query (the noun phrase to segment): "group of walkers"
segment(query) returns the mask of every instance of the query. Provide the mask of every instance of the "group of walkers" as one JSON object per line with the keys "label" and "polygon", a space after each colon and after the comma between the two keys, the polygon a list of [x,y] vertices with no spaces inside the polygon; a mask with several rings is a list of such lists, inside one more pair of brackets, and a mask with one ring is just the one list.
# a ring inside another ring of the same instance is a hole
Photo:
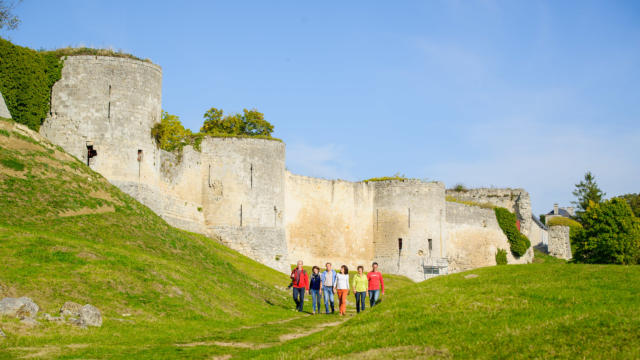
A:
{"label": "group of walkers", "polygon": [[370,307],[375,306],[384,292],[384,284],[382,275],[378,270],[378,264],[374,261],[371,271],[365,274],[363,266],[358,266],[356,275],[349,282],[349,269],[345,264],[340,267],[339,273],[332,269],[332,263],[326,263],[325,270],[321,274],[319,266],[313,266],[310,278],[303,268],[303,261],[300,260],[290,276],[291,282],[290,287],[293,287],[293,297],[297,310],[302,313],[305,291],[312,296],[313,315],[321,311],[320,306],[321,294],[324,301],[325,310],[326,314],[334,313],[334,295],[337,295],[339,303],[339,312],[341,316],[346,315],[347,297],[353,289],[355,296],[357,313],[365,310],[365,300],[368,292]]}

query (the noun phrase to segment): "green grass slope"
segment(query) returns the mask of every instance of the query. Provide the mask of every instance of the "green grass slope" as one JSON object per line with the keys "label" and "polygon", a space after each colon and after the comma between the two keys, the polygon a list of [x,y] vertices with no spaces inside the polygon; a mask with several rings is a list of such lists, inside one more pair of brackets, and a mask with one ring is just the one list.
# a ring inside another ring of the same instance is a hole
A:
{"label": "green grass slope", "polygon": [[[64,301],[93,304],[101,310],[104,320],[103,327],[84,330],[65,324],[43,322],[38,328],[27,328],[15,319],[0,318],[0,327],[8,336],[0,340],[0,359],[28,355],[40,358],[55,357],[127,358],[200,357],[205,354],[228,353],[226,348],[184,348],[175,345],[207,337],[226,338],[228,333],[242,327],[249,328],[300,316],[294,313],[288,293],[278,288],[286,285],[286,276],[251,260],[206,237],[178,230],[169,226],[151,211],[120,191],[76,159],[42,139],[39,135],[10,120],[0,119],[0,281],[0,296],[29,296],[41,307],[41,311],[56,315]],[[271,329],[275,333],[286,329]]]}
{"label": "green grass slope", "polygon": [[22,358],[163,359],[241,358],[274,359],[320,358],[371,359],[459,358],[466,359],[512,358],[640,359],[640,266],[576,265],[537,253],[536,264],[489,267],[436,278],[416,284],[403,277],[386,276],[387,293],[379,306],[345,320],[335,316],[306,316],[294,312],[289,293],[283,290],[288,277],[249,259],[211,239],[172,228],[150,210],[109,184],[105,179],[25,127],[1,118],[0,122],[0,296],[29,296],[41,306],[41,312],[56,313],[64,301],[94,304],[103,312],[104,322],[101,328],[80,329],[67,324],[42,321],[40,326],[31,329],[16,319],[0,318],[0,327],[7,336],[0,339],[0,359]]}
{"label": "green grass slope", "polygon": [[[535,264],[488,267],[468,272],[439,277],[401,289],[381,305],[349,321],[333,331],[328,331],[256,353],[243,354],[248,358],[271,358],[292,359],[303,353],[308,358],[390,359],[421,358],[492,359],[501,358],[620,359],[640,359],[640,267],[634,266],[557,264]],[[470,273],[479,276],[467,278]]]}

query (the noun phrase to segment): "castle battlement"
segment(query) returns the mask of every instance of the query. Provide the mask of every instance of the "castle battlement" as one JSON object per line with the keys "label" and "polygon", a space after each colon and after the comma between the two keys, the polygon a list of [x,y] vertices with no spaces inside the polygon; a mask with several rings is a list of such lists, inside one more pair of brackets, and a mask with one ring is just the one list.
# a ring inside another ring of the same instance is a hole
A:
{"label": "castle battlement", "polygon": [[[293,174],[285,170],[286,147],[283,142],[258,138],[207,137],[202,140],[200,152],[187,145],[179,155],[158,149],[151,135],[151,128],[161,120],[162,70],[160,66],[139,60],[101,56],[70,56],[65,59],[61,79],[53,86],[51,112],[40,130],[44,136],[90,166],[118,187],[152,209],[173,226],[219,238],[230,247],[273,268],[287,272],[291,263],[302,258],[306,264],[323,265],[326,261],[353,266],[379,261],[382,271],[400,274],[419,280],[450,271],[456,271],[495,264],[495,253],[498,248],[508,249],[508,242],[499,227],[492,211],[446,201],[446,195],[452,195],[442,182],[426,182],[412,179],[363,182],[321,179]],[[491,203],[514,211],[522,223],[523,233],[527,234],[531,218],[529,195],[522,189],[474,189],[454,195],[462,200]],[[521,258],[508,257],[511,263],[529,262],[532,258],[532,250]],[[88,145],[97,152],[97,156],[88,159]]]}

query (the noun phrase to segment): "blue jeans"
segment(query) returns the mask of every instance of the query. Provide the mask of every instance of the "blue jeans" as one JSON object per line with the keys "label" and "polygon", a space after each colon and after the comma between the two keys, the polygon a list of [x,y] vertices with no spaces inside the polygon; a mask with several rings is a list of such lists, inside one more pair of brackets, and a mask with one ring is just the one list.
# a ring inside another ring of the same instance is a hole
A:
{"label": "blue jeans", "polygon": [[369,290],[370,306],[371,307],[375,306],[376,303],[379,299],[380,294],[380,290],[379,289],[377,290]]}
{"label": "blue jeans", "polygon": [[331,313],[335,312],[334,311],[334,300],[333,287],[323,286],[323,294],[324,300],[325,310],[328,315],[329,311],[329,303],[331,308]]}
{"label": "blue jeans", "polygon": [[294,301],[296,304],[296,309],[300,312],[304,311],[303,310],[303,304],[304,298],[305,288],[299,288],[293,287],[293,297]]}
{"label": "blue jeans", "polygon": [[355,293],[356,303],[356,309],[358,313],[362,310],[363,312],[365,309],[365,303],[366,291],[362,291],[364,292],[357,292]]}
{"label": "blue jeans", "polygon": [[320,290],[318,289],[310,289],[310,291],[312,298],[312,304],[313,312],[315,313],[317,308],[317,312],[321,311],[320,310]]}

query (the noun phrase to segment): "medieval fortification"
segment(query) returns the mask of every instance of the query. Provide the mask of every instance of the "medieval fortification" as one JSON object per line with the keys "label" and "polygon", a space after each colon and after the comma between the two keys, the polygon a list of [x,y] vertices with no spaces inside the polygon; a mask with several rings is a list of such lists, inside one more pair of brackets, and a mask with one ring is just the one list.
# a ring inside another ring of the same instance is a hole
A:
{"label": "medieval fortification", "polygon": [[[161,119],[162,69],[151,63],[132,59],[100,56],[70,56],[65,59],[62,77],[53,87],[50,114],[39,131],[48,139],[83,161],[121,189],[146,205],[175,227],[219,238],[230,247],[275,269],[287,271],[291,263],[302,258],[306,264],[322,265],[328,260],[335,264],[364,265],[377,261],[384,272],[402,274],[418,281],[440,274],[496,264],[495,256],[497,249],[510,249],[507,239],[498,224],[493,210],[446,200],[448,195],[463,200],[502,206],[514,212],[520,222],[521,232],[530,237],[532,245],[550,242],[546,230],[532,220],[529,194],[521,189],[476,189],[460,192],[446,191],[444,183],[413,180],[354,182],[321,179],[292,174],[285,170],[285,143],[273,140],[242,138],[204,138],[199,152],[188,145],[179,155],[158,149],[150,130]],[[508,263],[528,263],[533,259],[531,247],[523,257],[515,258],[508,252]],[[98,155],[88,159],[88,149],[94,149]]]}

